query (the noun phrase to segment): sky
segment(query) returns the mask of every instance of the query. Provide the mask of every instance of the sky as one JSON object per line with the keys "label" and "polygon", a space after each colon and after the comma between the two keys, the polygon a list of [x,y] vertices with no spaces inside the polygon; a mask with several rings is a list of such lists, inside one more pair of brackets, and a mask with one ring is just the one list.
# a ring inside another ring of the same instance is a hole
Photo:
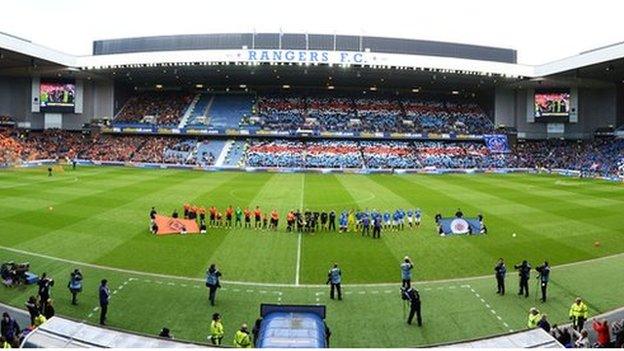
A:
{"label": "sky", "polygon": [[355,1],[349,0],[319,0],[311,1],[289,0],[171,0],[2,0],[0,10],[0,31],[21,37],[57,50],[76,55],[91,55],[93,40],[156,35],[240,32],[285,32],[368,35],[443,41],[511,48],[518,51],[518,62],[525,64],[542,64],[602,46],[624,41],[624,30],[621,24],[624,2],[613,0],[578,1],[574,0],[410,0]]}

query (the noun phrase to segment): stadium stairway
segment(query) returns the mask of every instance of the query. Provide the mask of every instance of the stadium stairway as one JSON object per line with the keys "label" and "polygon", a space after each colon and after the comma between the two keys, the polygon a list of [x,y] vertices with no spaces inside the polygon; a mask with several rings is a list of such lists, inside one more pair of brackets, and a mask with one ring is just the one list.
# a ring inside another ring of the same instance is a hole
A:
{"label": "stadium stairway", "polygon": [[197,100],[187,118],[183,118],[180,124],[179,128],[188,127],[203,127],[209,125],[209,120],[207,117],[207,112],[209,111],[214,100],[214,95],[208,94],[199,94],[196,98]]}
{"label": "stadium stairway", "polygon": [[193,113],[196,109],[197,104],[200,99],[201,94],[197,94],[191,102],[185,112],[180,121],[178,125],[178,128],[183,128],[184,126],[187,122],[189,118]]}
{"label": "stadium stairway", "polygon": [[197,144],[196,152],[195,157],[197,161],[197,164],[201,164],[201,160],[203,160],[205,154],[211,154],[215,157],[216,161],[215,165],[219,166],[218,162],[219,158],[226,146],[226,141],[218,140],[213,140],[211,141],[204,141]]}
{"label": "stadium stairway", "polygon": [[241,120],[244,115],[250,115],[253,102],[253,97],[248,94],[244,94],[224,95],[215,95],[207,114],[210,118],[210,126],[217,128],[222,128],[226,129],[231,128],[238,128]]}
{"label": "stadium stairway", "polygon": [[223,151],[226,153],[223,162],[221,166],[226,167],[234,168],[235,167],[239,167],[243,166],[244,157],[246,150],[248,144],[244,141],[234,141],[230,144],[228,149]]}
{"label": "stadium stairway", "polygon": [[228,140],[225,144],[214,165],[218,167],[223,166],[223,165],[228,154],[230,149],[234,143],[234,140]]}
{"label": "stadium stairway", "polygon": [[190,149],[190,151],[182,151],[168,148],[164,151],[163,155],[167,160],[167,158],[176,157],[174,159],[187,161],[191,159],[197,143],[195,139],[191,139],[178,143],[176,147],[184,146],[188,146]]}

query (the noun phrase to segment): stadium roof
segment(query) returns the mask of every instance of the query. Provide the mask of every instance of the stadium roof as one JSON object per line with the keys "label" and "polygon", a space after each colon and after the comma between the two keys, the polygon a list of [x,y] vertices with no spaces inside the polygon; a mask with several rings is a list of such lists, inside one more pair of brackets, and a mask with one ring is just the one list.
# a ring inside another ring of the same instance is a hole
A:
{"label": "stadium roof", "polygon": [[[117,69],[135,70],[165,67],[179,67],[283,65],[305,66],[362,67],[377,70],[397,69],[481,77],[498,76],[513,79],[520,78],[531,79],[558,76],[621,82],[624,77],[624,43],[619,43],[540,65],[532,66],[515,63],[515,50],[470,45],[401,39],[355,36],[339,36],[314,34],[262,33],[254,35],[250,33],[193,35],[120,39],[94,42],[94,56],[76,56],[60,52],[5,33],[0,33],[0,74],[41,73],[43,67],[98,74]],[[31,69],[38,66],[40,70]]]}

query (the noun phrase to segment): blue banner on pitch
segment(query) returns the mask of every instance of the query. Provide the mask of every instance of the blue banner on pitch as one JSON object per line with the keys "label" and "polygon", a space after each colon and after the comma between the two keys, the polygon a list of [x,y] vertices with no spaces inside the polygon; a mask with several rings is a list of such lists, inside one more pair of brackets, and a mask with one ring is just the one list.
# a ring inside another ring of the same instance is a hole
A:
{"label": "blue banner on pitch", "polygon": [[454,217],[452,218],[442,218],[439,222],[440,234],[449,235],[475,235],[482,234],[484,229],[481,222],[476,218],[462,218]]}

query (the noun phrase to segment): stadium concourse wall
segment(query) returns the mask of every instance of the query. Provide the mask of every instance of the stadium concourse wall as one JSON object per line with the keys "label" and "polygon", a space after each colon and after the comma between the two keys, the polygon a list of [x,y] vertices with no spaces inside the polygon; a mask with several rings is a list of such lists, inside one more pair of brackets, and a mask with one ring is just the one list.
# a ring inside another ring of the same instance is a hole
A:
{"label": "stadium concourse wall", "polygon": [[[33,82],[39,80],[39,77],[18,77],[0,76],[0,115],[7,115],[12,117],[20,128],[39,130],[45,129],[45,114],[41,112],[32,112],[33,106],[39,103],[34,100],[39,97],[33,91]],[[80,130],[84,124],[95,118],[112,117],[115,89],[112,81],[100,79],[96,80],[76,79],[76,85],[82,85],[82,113],[62,113],[62,129],[69,130]]]}
{"label": "stadium concourse wall", "polygon": [[619,112],[624,110],[624,100],[619,98],[618,91],[615,86],[609,87],[581,88],[573,88],[562,86],[558,88],[571,90],[572,120],[564,123],[564,133],[549,133],[548,123],[534,121],[533,114],[533,100],[534,88],[520,88],[496,87],[494,97],[494,124],[517,129],[519,139],[538,139],[555,138],[578,139],[592,139],[596,129],[607,127],[616,127],[624,124],[624,113]]}
{"label": "stadium concourse wall", "polygon": [[[431,174],[498,174],[527,173],[536,174],[540,173],[555,174],[568,177],[582,177],[581,172],[577,170],[559,169],[511,168],[500,168],[484,169],[478,168],[466,169],[462,169],[427,167],[420,169],[383,169],[361,168],[314,168],[292,167],[264,167],[208,166],[202,167],[194,165],[155,163],[128,162],[116,161],[104,161],[77,159],[77,164],[83,166],[103,166],[128,167],[150,169],[181,169],[212,172],[227,171],[269,173],[307,173],[330,174]],[[27,161],[12,167],[27,168],[38,167],[57,164],[59,160],[49,159],[39,160]],[[586,178],[617,182],[624,182],[624,177],[616,177],[618,176],[607,177],[591,175]],[[11,165],[0,165],[0,168],[7,168]]]}

